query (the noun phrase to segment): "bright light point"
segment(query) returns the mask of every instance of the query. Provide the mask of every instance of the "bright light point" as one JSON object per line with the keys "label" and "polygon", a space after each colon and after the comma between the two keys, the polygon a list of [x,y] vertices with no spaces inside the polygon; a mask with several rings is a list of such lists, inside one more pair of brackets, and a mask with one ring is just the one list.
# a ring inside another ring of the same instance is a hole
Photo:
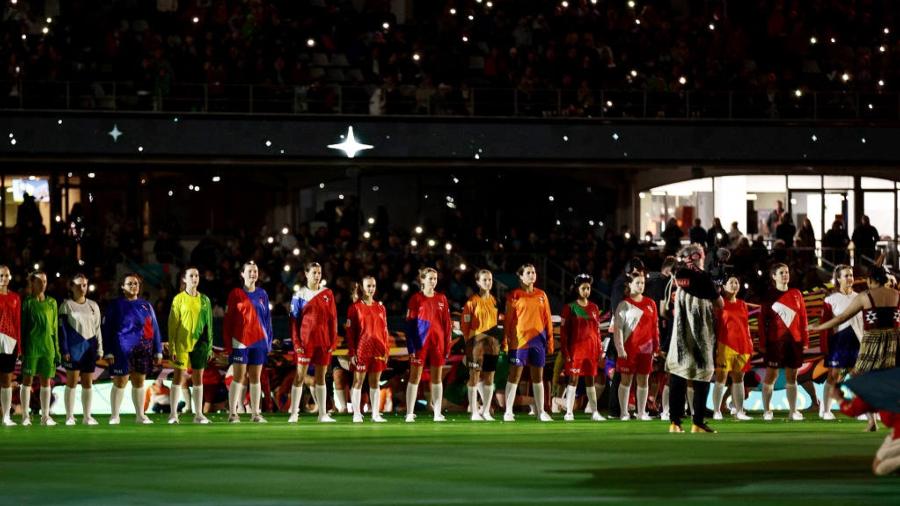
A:
{"label": "bright light point", "polygon": [[474,16],[473,15],[469,15],[468,18],[471,22],[472,21],[474,20]]}
{"label": "bright light point", "polygon": [[678,79],[678,81],[681,85],[685,85],[687,81],[686,77],[682,76]]}
{"label": "bright light point", "polygon": [[274,237],[270,236],[269,236],[266,241],[269,244],[273,244],[274,242]]}
{"label": "bright light point", "polygon": [[884,45],[880,45],[882,46],[879,46],[879,52],[885,53],[884,52],[886,51],[886,47]]}
{"label": "bright light point", "polygon": [[192,22],[195,24],[199,23],[199,17],[196,17],[196,16],[192,18]]}
{"label": "bright light point", "polygon": [[712,23],[711,22],[708,26],[708,27],[710,31],[714,31],[715,29],[715,25]]}
{"label": "bright light point", "polygon": [[37,263],[36,262],[33,266],[34,270],[38,270],[40,267],[41,266]]}
{"label": "bright light point", "polygon": [[90,284],[88,288],[88,289],[90,292],[94,292],[96,290],[96,286],[94,284]]}
{"label": "bright light point", "polygon": [[61,119],[59,119],[57,123],[59,124],[57,125],[61,125],[63,124],[63,120]]}
{"label": "bright light point", "polygon": [[282,235],[287,235],[289,232],[289,228],[286,226],[281,229],[281,230]]}
{"label": "bright light point", "polygon": [[410,242],[410,245],[414,247],[415,247],[419,244],[418,243],[416,239],[412,239]]}
{"label": "bright light point", "polygon": [[289,264],[285,264],[283,268],[284,272],[290,272],[291,270],[291,266]]}
{"label": "bright light point", "polygon": [[796,89],[794,93],[795,96],[799,98],[800,97],[802,97],[803,93],[801,89]]}
{"label": "bright light point", "polygon": [[445,244],[445,250],[449,252],[450,251],[452,250],[452,244],[448,242],[448,243]]}
{"label": "bright light point", "polygon": [[464,263],[463,263],[459,265],[459,269],[462,271],[465,271],[467,269],[467,265]]}
{"label": "bright light point", "polygon": [[420,61],[421,57],[418,53],[414,53],[412,57],[414,61]]}
{"label": "bright light point", "polygon": [[420,234],[423,232],[423,228],[420,226],[416,226],[414,230],[416,234]]}
{"label": "bright light point", "polygon": [[555,224],[558,226],[562,224],[561,223],[560,220],[556,220]]}
{"label": "bright light point", "polygon": [[266,140],[265,143],[266,146],[269,147],[273,144],[272,143],[270,140]]}
{"label": "bright light point", "polygon": [[641,199],[645,198],[646,194],[643,192],[639,192],[639,194],[638,195],[640,199]]}
{"label": "bright light point", "polygon": [[814,133],[811,137],[811,140],[814,142],[816,142],[818,139],[816,135]]}
{"label": "bright light point", "polygon": [[[326,146],[330,149],[343,150],[348,158],[354,158],[358,152],[365,150],[371,149],[375,146],[359,143],[355,137],[352,126],[350,126],[343,142],[337,144],[333,144]],[[323,183],[320,187],[321,188],[325,187]]]}
{"label": "bright light point", "polygon": [[221,177],[219,176],[214,176],[210,179],[213,180],[211,181],[216,183],[221,181]]}
{"label": "bright light point", "polygon": [[841,77],[842,81],[846,82],[850,80],[850,76],[847,72],[843,73]]}
{"label": "bright light point", "polygon": [[433,247],[436,245],[436,241],[433,239],[429,239],[427,242],[427,243],[429,247]]}
{"label": "bright light point", "polygon": [[885,84],[884,80],[879,80],[878,83],[877,83],[879,87],[883,87]]}
{"label": "bright light point", "polygon": [[380,189],[381,188],[377,185],[375,185],[372,187],[372,191],[374,192],[378,192]]}
{"label": "bright light point", "polygon": [[456,9],[455,8],[451,8],[449,11],[450,14],[452,15],[456,15],[457,13]]}
{"label": "bright light point", "polygon": [[554,202],[555,201],[555,197],[553,195],[551,195],[547,197],[550,202]]}
{"label": "bright light point", "polygon": [[37,179],[37,177],[33,175],[32,175],[28,177],[29,182],[30,181],[36,181]]}
{"label": "bright light point", "polygon": [[316,45],[316,41],[314,39],[310,38],[306,41],[307,46],[310,47],[310,48],[315,46]]}
{"label": "bright light point", "polygon": [[142,152],[144,150],[143,146],[139,146],[138,149],[139,152]]}
{"label": "bright light point", "polygon": [[188,188],[191,191],[195,190],[194,189],[194,185],[189,185]]}
{"label": "bright light point", "polygon": [[[484,5],[489,8],[493,7],[493,2],[489,1]],[[591,0],[594,1],[596,4],[595,0]]]}
{"label": "bright light point", "polygon": [[569,4],[568,2],[564,0],[564,1],[561,2],[561,6],[564,8],[568,8]]}
{"label": "bright light point", "polygon": [[861,143],[865,144],[867,142],[866,138],[861,138]]}
{"label": "bright light point", "polygon": [[462,36],[462,41],[464,42],[468,42],[469,40],[470,39],[466,36]]}
{"label": "bright light point", "polygon": [[344,200],[345,197],[344,194],[339,194],[338,197],[340,200]]}
{"label": "bright light point", "polygon": [[388,22],[384,22],[382,25],[382,27],[384,30],[388,30],[390,28],[390,24]]}
{"label": "bright light point", "polygon": [[369,239],[371,237],[371,233],[369,231],[365,231],[363,234],[363,236],[365,239]]}
{"label": "bright light point", "polygon": [[369,217],[367,221],[369,225],[370,224],[371,225],[375,223],[375,218],[373,217]]}
{"label": "bright light point", "polygon": [[59,223],[60,221],[61,223],[61,217],[60,215],[56,215],[54,218],[55,222]]}
{"label": "bright light point", "polygon": [[300,249],[298,248],[294,248],[292,251],[293,255],[298,256],[300,255]]}
{"label": "bright light point", "polygon": [[631,70],[630,74],[631,74],[632,77],[637,77],[638,73],[636,70]]}
{"label": "bright light point", "polygon": [[563,136],[563,138],[564,142],[568,142],[569,139],[568,136]]}
{"label": "bright light point", "polygon": [[293,287],[293,291],[295,292],[299,292],[301,288],[302,287],[298,284],[295,284]]}
{"label": "bright light point", "polygon": [[[636,4],[633,0],[629,0],[627,4],[629,8],[635,8]],[[597,2],[592,0],[592,3],[596,4]]]}
{"label": "bright light point", "polygon": [[590,226],[594,226],[595,224],[596,223],[592,220],[589,220],[588,222]]}
{"label": "bright light point", "polygon": [[16,139],[11,139],[10,142],[11,145],[16,145],[17,143]]}
{"label": "bright light point", "polygon": [[324,189],[325,187],[325,183],[323,182],[324,183],[320,183],[319,186],[320,189]]}
{"label": "bright light point", "polygon": [[640,19],[635,19],[635,23],[636,25],[640,25],[641,23]]}
{"label": "bright light point", "polygon": [[22,40],[26,40],[27,39],[27,35],[26,34],[22,34],[21,37]]}
{"label": "bright light point", "polygon": [[619,136],[618,133],[613,133],[612,135],[612,139],[616,141],[619,140]]}
{"label": "bright light point", "polygon": [[171,197],[174,195],[174,191],[173,190],[169,190],[168,192],[168,196]]}
{"label": "bright light point", "polygon": [[873,110],[874,107],[872,103],[869,103],[867,106],[867,107],[869,110]]}
{"label": "bright light point", "polygon": [[810,37],[809,42],[813,45],[817,43],[818,42],[816,37]]}
{"label": "bright light point", "polygon": [[[886,27],[883,29],[883,33],[886,35],[890,33],[890,29]],[[48,17],[48,21],[49,23],[49,19]]]}
{"label": "bright light point", "polygon": [[401,286],[401,291],[403,292],[407,292],[409,289],[409,287],[407,283],[402,283]]}
{"label": "bright light point", "polygon": [[45,26],[45,27],[42,28],[42,33],[44,34],[48,34],[49,30],[49,28]]}
{"label": "bright light point", "polygon": [[836,40],[833,36],[832,38],[831,36],[830,41],[832,44],[836,43]]}

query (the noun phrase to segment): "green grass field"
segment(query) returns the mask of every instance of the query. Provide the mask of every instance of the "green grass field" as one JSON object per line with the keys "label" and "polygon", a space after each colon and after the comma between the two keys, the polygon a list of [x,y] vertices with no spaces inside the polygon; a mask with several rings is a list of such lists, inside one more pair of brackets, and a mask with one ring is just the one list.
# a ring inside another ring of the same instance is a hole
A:
{"label": "green grass field", "polygon": [[269,424],[228,425],[221,416],[213,416],[214,425],[166,425],[164,417],[155,417],[155,426],[137,426],[126,416],[120,426],[110,427],[103,416],[99,427],[16,427],[0,429],[5,464],[0,472],[0,494],[3,504],[390,504],[592,504],[596,503],[735,504],[899,504],[900,477],[875,478],[870,470],[871,458],[887,432],[862,433],[864,423],[843,418],[838,422],[717,422],[718,434],[668,434],[666,422],[590,422],[584,415],[575,422],[540,424],[521,414],[517,423],[471,423],[461,414],[449,414],[447,424],[434,424],[424,413],[416,424],[404,424],[401,417],[389,416],[389,423],[353,425],[345,415],[335,424],[317,424],[309,414],[297,425],[287,425],[283,416],[269,416]]}

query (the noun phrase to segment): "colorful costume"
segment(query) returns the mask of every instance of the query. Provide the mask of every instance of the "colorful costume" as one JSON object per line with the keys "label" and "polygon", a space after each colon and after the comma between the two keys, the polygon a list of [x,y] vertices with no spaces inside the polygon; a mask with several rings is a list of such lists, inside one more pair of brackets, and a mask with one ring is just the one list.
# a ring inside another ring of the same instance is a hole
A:
{"label": "colorful costume", "polygon": [[[825,356],[825,366],[832,368],[853,368],[856,362],[859,351],[860,342],[864,331],[862,314],[856,314],[847,321],[839,325],[836,330],[825,330],[820,335],[821,349]],[[824,300],[822,314],[820,321],[825,322],[842,313],[858,294],[854,292],[847,294],[836,292],[827,296]]]}
{"label": "colorful costume", "polygon": [[622,342],[627,358],[618,357],[616,367],[617,371],[624,374],[649,374],[652,369],[652,356],[659,351],[659,332],[657,308],[655,303],[650,297],[642,297],[639,302],[630,297],[625,297],[616,309],[614,326],[616,330],[622,337]]}
{"label": "colorful costume", "polygon": [[519,288],[511,291],[507,296],[504,326],[505,341],[509,349],[508,358],[510,365],[521,366],[527,365],[540,367],[544,366],[547,354],[553,353],[554,343],[549,299],[544,291],[535,287],[531,293]]}
{"label": "colorful costume", "polygon": [[560,343],[565,361],[565,374],[572,376],[596,376],[602,355],[602,348],[600,332],[600,311],[596,304],[589,302],[587,306],[582,306],[576,301],[563,307],[561,318]]}
{"label": "colorful costume", "polygon": [[337,311],[332,290],[325,288],[316,291],[304,286],[291,300],[291,336],[295,350],[299,350],[295,356],[295,363],[300,365],[311,364],[321,366],[327,366],[331,360],[331,355],[337,343]]}
{"label": "colorful costume", "polygon": [[44,378],[52,378],[55,374],[56,366],[61,360],[58,339],[58,309],[56,301],[51,297],[45,297],[42,301],[29,295],[22,304],[22,323],[23,375],[30,376],[38,375]]}
{"label": "colorful costume", "polygon": [[860,373],[892,368],[897,366],[897,355],[900,348],[900,306],[876,306],[874,300],[869,292],[865,292],[871,307],[863,310],[864,333],[860,346],[860,350],[855,367],[855,373]]}
{"label": "colorful costume", "polygon": [[5,373],[14,372],[17,355],[21,354],[21,300],[18,294],[10,291],[5,294],[0,294],[0,372]]}
{"label": "colorful costume", "polygon": [[185,292],[181,292],[173,299],[168,322],[168,339],[174,353],[174,365],[176,369],[186,370],[189,364],[191,369],[205,369],[211,352],[213,339],[211,302],[206,295],[199,293],[195,297]]}
{"label": "colorful costume", "polygon": [[66,299],[59,308],[59,345],[61,353],[64,357],[68,355],[71,359],[63,361],[63,366],[68,370],[76,370],[87,373],[92,373],[95,369],[97,359],[104,354],[103,350],[101,326],[102,322],[102,315],[96,302],[86,299],[84,303],[79,304],[71,299]]}
{"label": "colorful costume", "polygon": [[803,351],[808,345],[809,341],[807,315],[805,302],[800,291],[796,289],[789,289],[784,292],[774,289],[768,296],[762,306],[759,318],[759,335],[760,347],[764,349],[766,366],[772,368],[799,368],[803,362]]}
{"label": "colorful costume", "polygon": [[124,376],[133,371],[145,375],[151,372],[154,355],[158,358],[162,358],[162,344],[156,316],[152,306],[149,302],[140,298],[129,300],[123,297],[111,302],[107,308],[102,330],[103,345],[106,355],[114,358],[111,370],[112,376]]}
{"label": "colorful costume", "polygon": [[380,372],[386,369],[389,352],[389,342],[386,319],[386,310],[383,304],[379,302],[367,304],[360,300],[349,306],[346,327],[346,342],[350,355],[356,357],[355,372]]}
{"label": "colorful costume", "polygon": [[451,338],[451,320],[449,310],[449,304],[445,296],[436,292],[431,298],[418,291],[408,301],[406,342],[412,365],[421,366],[438,367],[444,365],[449,349]]}
{"label": "colorful costume", "polygon": [[753,351],[753,345],[749,330],[748,320],[749,320],[747,305],[743,300],[737,299],[733,302],[725,299],[723,309],[717,312],[717,322],[716,335],[717,341],[715,365],[726,372],[739,371],[746,372],[749,368],[749,364]]}
{"label": "colorful costume", "polygon": [[268,294],[261,288],[257,287],[253,292],[248,292],[242,288],[235,288],[229,293],[223,328],[223,339],[225,351],[229,354],[231,363],[254,365],[261,365],[265,363],[268,353],[271,349],[273,334]]}

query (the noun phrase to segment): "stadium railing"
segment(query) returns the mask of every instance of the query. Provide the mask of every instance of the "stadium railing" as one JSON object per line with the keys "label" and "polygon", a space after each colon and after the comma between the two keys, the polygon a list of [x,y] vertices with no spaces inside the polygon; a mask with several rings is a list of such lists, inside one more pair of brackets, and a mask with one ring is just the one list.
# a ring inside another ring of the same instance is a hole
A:
{"label": "stadium railing", "polygon": [[[146,89],[131,82],[21,81],[0,81],[0,89],[5,90],[0,108],[32,110],[82,110],[268,114],[363,114],[498,117],[579,117],[602,118],[752,120],[900,120],[900,93],[889,91],[816,91],[788,90],[752,92],[738,91],[710,91],[588,90],[564,89],[468,88],[399,86],[388,90],[376,85],[346,85],[334,84],[282,85],[175,83],[166,89]],[[371,105],[372,94],[379,88],[383,89],[384,103]]]}

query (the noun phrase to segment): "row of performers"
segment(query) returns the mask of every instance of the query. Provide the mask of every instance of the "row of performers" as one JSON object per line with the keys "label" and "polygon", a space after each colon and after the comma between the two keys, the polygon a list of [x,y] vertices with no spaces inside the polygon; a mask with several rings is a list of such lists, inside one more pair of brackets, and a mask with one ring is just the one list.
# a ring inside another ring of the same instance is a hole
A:
{"label": "row of performers", "polygon": [[[60,362],[67,368],[66,423],[72,424],[75,386],[81,380],[84,423],[96,423],[90,415],[91,374],[98,356],[107,358],[113,380],[111,423],[115,424],[129,378],[139,423],[151,423],[143,413],[143,384],[146,373],[162,358],[161,340],[152,305],[140,298],[142,278],[135,274],[126,275],[121,286],[123,296],[111,304],[103,316],[96,303],[86,298],[88,279],[78,274],[70,281],[72,296],[60,305],[44,294],[46,276],[39,272],[29,275],[32,295],[23,302],[8,289],[10,270],[0,265],[0,374],[4,424],[14,424],[8,415],[16,356],[22,356],[22,402],[28,405],[33,377],[41,378],[41,422],[49,425],[50,380]],[[742,378],[754,348],[749,332],[747,305],[737,297],[741,283],[730,277],[720,291],[701,269],[703,250],[689,246],[682,252],[670,296],[658,302],[644,296],[645,274],[639,269],[627,273],[626,297],[615,309],[612,328],[621,382],[618,392],[621,407],[626,405],[632,382],[637,381],[637,419],[646,419],[647,379],[655,356],[663,357],[673,378],[671,405],[683,407],[687,381],[695,382],[694,395],[704,406],[710,381],[714,375],[713,402],[719,407],[730,374],[737,418],[744,419]],[[549,299],[536,285],[535,267],[525,264],[517,271],[521,285],[507,296],[504,331],[498,331],[498,305],[492,294],[492,274],[484,269],[475,274],[479,292],[466,303],[461,322],[471,368],[470,406],[477,406],[477,397],[493,399],[493,376],[501,347],[507,350],[510,369],[505,398],[514,398],[523,371],[527,366],[535,399],[544,399],[542,372],[547,355],[554,353]],[[852,269],[842,265],[835,270],[836,291],[825,300],[824,323],[812,330],[838,329],[822,340],[831,372],[828,383],[833,386],[845,369],[859,372],[890,367],[894,363],[898,322],[897,295],[876,272],[864,297],[855,296]],[[809,339],[805,303],[799,291],[788,288],[789,270],[781,263],[772,267],[773,291],[761,310],[759,344],[768,369],[763,385],[764,419],[771,419],[770,401],[778,368],[785,368],[791,419],[803,418],[796,408],[796,372]],[[332,292],[321,286],[321,266],[312,262],[305,267],[306,285],[291,299],[292,333],[297,365],[289,420],[296,423],[306,372],[313,369],[316,399],[325,399],[325,374],[337,341],[337,313]],[[224,329],[224,342],[237,378],[248,374],[252,421],[265,422],[259,411],[259,374],[271,348],[272,330],[267,292],[257,286],[258,268],[250,261],[240,269],[244,284],[229,294]],[[449,304],[443,295],[435,291],[437,272],[429,267],[419,272],[420,291],[409,300],[407,344],[411,356],[407,398],[408,407],[414,406],[424,366],[431,368],[431,394],[435,421],[442,421],[440,369],[447,357],[451,338]],[[565,392],[566,419],[572,419],[576,384],[580,376],[592,387],[602,357],[599,308],[589,301],[592,279],[584,274],[575,278],[575,300],[563,307],[560,345],[570,383]],[[184,383],[189,365],[197,386],[212,348],[212,324],[210,299],[196,291],[200,279],[196,268],[183,271],[184,290],[173,299],[168,328],[177,385]],[[385,308],[375,300],[375,279],[367,276],[359,283],[359,300],[349,308],[346,335],[354,376],[351,406],[357,406],[366,377],[375,396],[389,352]],[[239,422],[235,400],[243,398],[243,382],[235,381],[229,389],[229,421]],[[671,320],[673,338],[665,351],[660,349],[660,321]],[[474,419],[492,420],[489,402],[471,414]],[[681,431],[682,407],[670,414],[672,432]],[[597,421],[603,418],[597,411],[596,390],[588,387],[588,401]],[[712,431],[695,410],[692,431]],[[319,404],[319,421],[332,422],[323,402]],[[540,402],[536,402],[538,420],[551,420]],[[195,407],[202,404],[202,386],[192,393]],[[200,409],[195,409],[195,423],[209,423]],[[504,420],[513,421],[512,403],[507,403]],[[172,405],[177,405],[181,388],[172,388]],[[830,406],[833,389],[827,387],[825,405]],[[415,421],[413,409],[407,409],[407,422]],[[384,421],[376,410],[373,421]],[[32,423],[26,411],[22,423]]]}

